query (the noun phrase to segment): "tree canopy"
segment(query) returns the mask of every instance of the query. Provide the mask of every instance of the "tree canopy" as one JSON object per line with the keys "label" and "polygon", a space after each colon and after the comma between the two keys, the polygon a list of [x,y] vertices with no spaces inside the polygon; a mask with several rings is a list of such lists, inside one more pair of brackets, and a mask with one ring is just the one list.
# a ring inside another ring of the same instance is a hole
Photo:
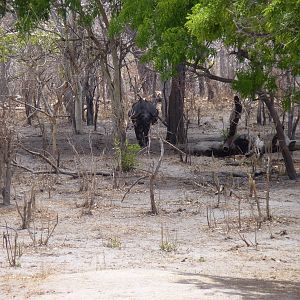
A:
{"label": "tree canopy", "polygon": [[[245,61],[244,68],[238,72],[234,87],[245,95],[251,94],[263,86],[271,91],[276,89],[273,68],[285,71],[289,71],[295,76],[300,74],[300,2],[296,0],[275,0],[265,1],[243,0],[232,1],[226,0],[122,0],[112,4],[121,8],[120,15],[109,24],[111,33],[118,32],[129,24],[136,32],[136,42],[138,46],[148,50],[143,59],[153,61],[160,72],[166,75],[171,75],[174,71],[173,67],[184,61],[203,63],[203,57],[208,57],[214,50],[214,42],[221,41],[225,46],[232,47],[240,60]],[[69,11],[79,12],[81,22],[91,22],[96,16],[101,14],[96,0],[83,3],[79,0],[67,0],[59,2],[51,0],[9,0],[1,2],[0,11],[2,16],[8,11],[15,11],[18,18],[18,28],[22,31],[28,31],[36,27],[38,23],[48,21],[52,7],[56,7],[62,18]]]}
{"label": "tree canopy", "polygon": [[123,0],[122,5],[122,9],[118,17],[114,20],[113,25],[112,32],[117,32],[129,25],[136,33],[135,41],[138,47],[146,50],[143,60],[153,62],[157,70],[165,77],[171,77],[176,71],[176,66],[181,63],[194,59],[201,53],[200,44],[195,48],[196,38],[189,34],[188,30],[185,26],[187,16],[197,1],[193,0],[188,1],[184,0],[132,0]]}
{"label": "tree canopy", "polygon": [[[199,43],[220,41],[225,45],[232,48],[232,53],[236,54],[240,61],[244,62],[243,67],[237,71],[237,79],[232,86],[243,95],[248,96],[262,89],[272,92],[276,89],[276,78],[274,70],[285,71],[289,71],[294,76],[300,75],[300,60],[299,56],[300,46],[300,2],[296,0],[280,1],[282,0],[265,1],[243,0],[233,1],[205,0],[201,0],[192,8],[192,13],[188,15],[188,19],[186,25],[191,35],[196,37]],[[298,93],[294,92],[293,96],[298,98]]]}

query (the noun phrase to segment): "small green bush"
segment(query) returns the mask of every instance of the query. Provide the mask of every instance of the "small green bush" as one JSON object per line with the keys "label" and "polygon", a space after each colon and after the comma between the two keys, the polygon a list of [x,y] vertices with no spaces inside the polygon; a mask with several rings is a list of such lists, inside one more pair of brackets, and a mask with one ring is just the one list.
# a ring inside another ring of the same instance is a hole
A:
{"label": "small green bush", "polygon": [[114,248],[121,249],[122,245],[121,240],[117,237],[110,237],[107,242],[105,246],[109,248]]}
{"label": "small green bush", "polygon": [[120,143],[115,143],[115,146],[117,158],[122,171],[127,172],[131,171],[132,170],[136,167],[138,163],[137,159],[137,155],[141,148],[138,144],[130,144],[126,141],[125,145],[123,149],[121,149]]}
{"label": "small green bush", "polygon": [[160,244],[160,248],[162,251],[169,252],[175,251],[177,250],[177,246],[175,242],[165,241]]}

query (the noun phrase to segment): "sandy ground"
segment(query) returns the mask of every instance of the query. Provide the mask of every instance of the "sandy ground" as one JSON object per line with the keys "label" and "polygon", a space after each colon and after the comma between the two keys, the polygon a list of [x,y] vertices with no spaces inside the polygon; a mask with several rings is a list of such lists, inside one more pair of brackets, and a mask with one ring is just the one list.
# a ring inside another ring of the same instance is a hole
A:
{"label": "sandy ground", "polygon": [[[117,174],[114,180],[110,177],[97,176],[94,182],[91,178],[75,179],[69,176],[44,174],[34,175],[18,168],[13,184],[14,198],[10,207],[0,207],[0,223],[3,233],[5,224],[18,230],[18,241],[22,247],[22,256],[18,258],[16,267],[10,267],[4,246],[0,251],[0,299],[300,299],[300,179],[289,181],[284,174],[275,173],[271,176],[270,189],[270,203],[272,220],[262,222],[261,227],[257,226],[257,211],[255,199],[249,196],[247,173],[251,170],[250,162],[242,157],[219,159],[208,157],[191,157],[191,164],[182,163],[176,153],[167,149],[155,185],[155,199],[159,212],[157,216],[150,214],[149,177],[142,178],[156,164],[159,156],[159,144],[155,139],[150,154],[142,153],[139,157],[138,170],[125,174]],[[98,135],[84,135],[75,143],[80,155],[75,155],[68,142],[71,135],[61,134],[59,142],[62,166],[71,169],[103,170],[111,173],[114,161],[109,150],[107,131],[103,126]],[[37,237],[35,246],[27,230],[20,230],[21,219],[16,210],[15,200],[21,207],[25,196],[28,200],[33,185],[36,191],[36,207],[30,233]],[[18,163],[36,170],[44,170],[48,167],[39,159],[25,153],[19,153]],[[25,144],[33,148],[41,147],[41,140],[37,131],[25,127],[22,131]],[[264,216],[267,185],[265,177],[261,176],[256,181],[259,200]],[[59,222],[47,245],[39,245],[39,239],[45,240],[47,233],[41,228],[52,228],[58,214]],[[300,173],[300,154],[295,152],[294,157],[298,173]],[[274,168],[279,171],[282,161],[274,155]],[[190,129],[193,134],[203,134],[203,128],[195,126]],[[93,197],[94,203],[90,209],[81,205]],[[216,181],[224,186],[224,191],[217,195]],[[89,147],[89,138],[94,145],[92,157]],[[221,203],[217,208],[218,196]],[[133,139],[132,129],[129,136]],[[122,202],[123,196],[130,190]],[[139,179],[139,183],[132,186]]]}

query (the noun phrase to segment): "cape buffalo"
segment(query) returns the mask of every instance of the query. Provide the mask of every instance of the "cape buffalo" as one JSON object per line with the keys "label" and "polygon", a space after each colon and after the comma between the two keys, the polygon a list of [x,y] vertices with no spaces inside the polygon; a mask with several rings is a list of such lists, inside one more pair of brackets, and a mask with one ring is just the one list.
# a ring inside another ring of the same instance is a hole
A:
{"label": "cape buffalo", "polygon": [[150,125],[156,123],[158,119],[158,111],[153,103],[144,99],[140,97],[138,101],[139,102],[137,102],[133,104],[131,109],[128,113],[129,119],[130,117],[132,121],[134,126],[136,137],[140,146],[143,147],[147,146],[149,141],[148,134],[150,129]]}

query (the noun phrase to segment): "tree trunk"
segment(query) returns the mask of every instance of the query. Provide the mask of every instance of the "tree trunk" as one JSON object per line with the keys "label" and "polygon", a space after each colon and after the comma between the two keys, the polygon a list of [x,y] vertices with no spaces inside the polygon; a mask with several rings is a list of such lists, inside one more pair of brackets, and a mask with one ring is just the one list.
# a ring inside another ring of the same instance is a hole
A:
{"label": "tree trunk", "polygon": [[[103,73],[102,71],[101,78],[102,78],[100,82],[96,87],[95,100],[95,104],[94,123],[94,131],[97,131],[97,125],[99,109],[100,102],[100,98],[102,98],[104,106],[104,111],[106,111],[106,101],[105,97],[106,91],[105,86],[106,86]],[[102,84],[102,90],[101,88],[101,82]]]}
{"label": "tree trunk", "polygon": [[180,64],[177,68],[178,72],[177,76],[172,78],[171,94],[169,98],[168,117],[168,130],[166,140],[173,144],[182,143],[186,142],[185,141],[184,124],[184,105],[185,83],[185,68],[184,64]]}
{"label": "tree trunk", "polygon": [[[10,205],[10,196],[12,176],[12,167],[11,163],[12,159],[13,137],[13,133],[8,129],[7,124],[8,120],[10,119],[9,115],[6,115],[6,109],[4,103],[8,103],[6,97],[9,93],[7,78],[6,67],[6,63],[0,61],[0,105],[2,109],[0,119],[0,189],[3,199],[3,205]],[[11,103],[9,103],[10,109],[11,107]]]}
{"label": "tree trunk", "polygon": [[91,62],[87,64],[84,71],[83,81],[82,85],[83,87],[83,99],[85,99],[86,109],[86,124],[91,127],[94,123],[94,99],[96,88],[96,82],[94,69],[95,71],[94,64],[95,66],[94,60],[90,60],[92,59],[88,55],[87,60]]}
{"label": "tree trunk", "polygon": [[262,104],[261,100],[258,100],[257,114],[256,121],[257,119],[257,124],[260,125],[262,125]]}
{"label": "tree trunk", "polygon": [[219,74],[220,76],[225,78],[229,78],[228,75],[228,57],[226,56],[226,52],[224,47],[221,47],[219,53]]}
{"label": "tree trunk", "polygon": [[162,113],[162,117],[163,121],[167,121],[168,119],[168,115],[169,99],[171,92],[172,80],[166,80],[168,81],[164,81],[163,85],[162,98],[162,108],[161,106]]}
{"label": "tree trunk", "polygon": [[125,144],[126,138],[126,130],[124,112],[124,108],[122,98],[122,87],[121,64],[119,60],[118,53],[116,44],[114,45],[112,51],[112,58],[114,70],[113,75],[113,87],[112,96],[113,94],[112,101],[112,110],[113,112],[115,136],[120,142],[122,148]]}
{"label": "tree trunk", "polygon": [[155,76],[155,72],[154,72],[147,67],[147,66],[143,64],[138,61],[137,66],[138,71],[139,75],[139,86],[140,84],[144,95],[146,96],[150,96],[152,92],[153,84],[153,83],[156,79]]}
{"label": "tree trunk", "polygon": [[290,72],[287,72],[286,75],[286,83],[287,87],[286,88],[288,91],[287,96],[290,100],[289,101],[289,105],[287,113],[287,126],[288,124],[287,133],[289,138],[291,138],[292,134],[293,123],[294,113],[294,104],[292,100],[291,99],[291,93],[290,88],[295,85],[293,83],[293,78]]}
{"label": "tree trunk", "polygon": [[300,119],[300,103],[298,103],[297,106],[297,110],[298,114],[296,119],[295,120],[293,124],[291,136],[291,139],[295,139],[296,130]]}
{"label": "tree trunk", "polygon": [[67,19],[64,20],[65,23],[62,29],[62,33],[65,39],[64,43],[63,60],[63,71],[65,80],[68,84],[68,88],[67,92],[71,92],[67,97],[71,96],[71,99],[65,99],[69,102],[67,108],[68,112],[72,114],[71,117],[73,123],[75,134],[81,134],[83,130],[83,117],[82,119],[83,111],[83,104],[82,69],[81,61],[79,60],[80,52],[82,49],[82,40],[84,32],[82,27],[77,26],[76,19],[77,18],[75,13],[71,12]]}
{"label": "tree trunk", "polygon": [[11,189],[12,173],[11,157],[9,153],[5,164],[6,166],[6,168],[4,176],[5,176],[4,181],[4,185],[2,190],[3,200],[3,204],[6,205],[10,205],[10,193]]}
{"label": "tree trunk", "polygon": [[115,139],[120,143],[121,151],[124,148],[126,139],[126,131],[124,111],[123,103],[122,98],[122,88],[121,64],[118,56],[118,52],[117,48],[116,41],[112,41],[112,46],[111,50],[113,70],[111,73],[108,63],[104,57],[101,58],[101,63],[105,78],[108,85],[109,92],[111,99],[112,112],[113,130]]}
{"label": "tree trunk", "polygon": [[3,199],[3,205],[10,205],[10,196],[12,176],[13,175],[12,170],[12,161],[14,145],[13,146],[14,133],[8,129],[6,122],[8,122],[7,116],[4,114],[0,117],[4,118],[0,124],[0,143],[1,141],[0,148],[0,189]]}
{"label": "tree trunk", "polygon": [[288,115],[288,129],[287,134],[288,132],[288,136],[291,140],[292,136],[293,127],[294,111],[294,105],[295,104],[291,103],[291,107],[289,109],[287,113]]}
{"label": "tree trunk", "polygon": [[82,106],[83,101],[82,100],[82,88],[81,84],[79,80],[77,80],[75,84],[76,86],[75,98],[74,107],[75,133],[77,134],[81,134],[83,130],[82,125],[82,115],[83,111]]}
{"label": "tree trunk", "polygon": [[2,62],[0,62],[0,102],[4,103],[6,99],[5,99],[8,94],[9,94],[7,78],[6,69],[6,63]]}
{"label": "tree trunk", "polygon": [[90,126],[94,124],[94,109],[93,96],[90,91],[89,91],[87,95],[86,96],[87,113],[87,125]]}
{"label": "tree trunk", "polygon": [[229,151],[231,144],[232,143],[237,131],[237,129],[238,123],[241,117],[242,109],[242,105],[238,96],[234,96],[234,107],[231,113],[229,122],[230,122],[228,131],[228,135],[225,142],[224,143],[224,147],[223,147],[225,151]]}
{"label": "tree trunk", "polygon": [[94,124],[94,101],[95,87],[95,83],[94,85],[91,79],[91,76],[89,76],[89,71],[88,69],[85,75],[86,77],[83,85],[84,87],[83,93],[86,101],[86,122],[88,126],[90,126]]}
{"label": "tree trunk", "polygon": [[55,114],[52,118],[49,118],[51,123],[51,131],[52,149],[52,154],[54,158],[56,158],[58,157],[58,153],[57,136],[57,118]]}
{"label": "tree trunk", "polygon": [[297,176],[296,169],[295,171],[293,160],[285,141],[285,137],[283,128],[276,110],[275,111],[274,102],[269,99],[265,92],[259,92],[259,97],[266,105],[272,118],[275,125],[277,135],[279,143],[283,157],[288,177],[291,179],[295,179]]}
{"label": "tree trunk", "polygon": [[199,97],[204,97],[205,93],[205,89],[204,78],[202,77],[198,77],[199,93]]}
{"label": "tree trunk", "polygon": [[209,78],[205,77],[206,84],[207,90],[207,99],[210,103],[214,98],[214,93],[211,80]]}
{"label": "tree trunk", "polygon": [[25,74],[25,78],[22,82],[22,95],[24,99],[25,105],[25,111],[27,119],[27,124],[32,126],[32,122],[34,110],[34,106],[35,100],[34,102],[35,97],[34,93],[36,88],[35,79],[34,77],[35,71],[33,67],[29,67],[27,72],[28,72],[26,76]]}

